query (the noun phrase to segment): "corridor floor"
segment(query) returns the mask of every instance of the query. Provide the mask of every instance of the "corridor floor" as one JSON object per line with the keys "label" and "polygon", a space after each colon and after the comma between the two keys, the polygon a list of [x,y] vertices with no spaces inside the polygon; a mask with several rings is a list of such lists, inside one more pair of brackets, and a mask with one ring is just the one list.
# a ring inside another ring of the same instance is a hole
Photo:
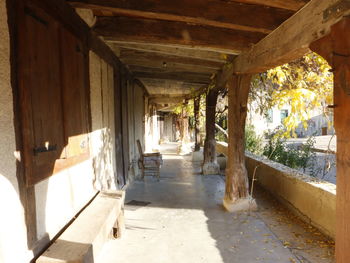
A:
{"label": "corridor floor", "polygon": [[334,244],[315,229],[304,223],[294,216],[261,190],[256,193],[259,208],[257,212],[231,214],[224,211],[221,205],[224,189],[224,178],[220,176],[201,176],[200,171],[200,164],[192,163],[190,156],[177,156],[172,150],[173,145],[169,145],[163,152],[164,164],[161,171],[161,178],[159,182],[151,177],[146,177],[144,181],[136,181],[127,189],[125,210],[126,224],[126,231],[122,239],[112,240],[106,244],[99,259],[98,263],[135,263],[139,262],[158,263],[186,262],[190,263],[203,262],[225,262],[242,263],[259,262],[280,263],[300,262],[325,263],[334,262]]}

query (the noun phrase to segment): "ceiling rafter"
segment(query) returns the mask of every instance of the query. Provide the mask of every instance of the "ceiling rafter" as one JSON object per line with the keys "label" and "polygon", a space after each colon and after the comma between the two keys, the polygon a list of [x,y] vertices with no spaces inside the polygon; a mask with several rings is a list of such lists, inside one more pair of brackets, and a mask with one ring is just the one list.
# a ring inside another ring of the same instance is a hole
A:
{"label": "ceiling rafter", "polygon": [[[224,2],[220,0],[193,0],[189,1],[185,0],[170,1],[154,0],[142,0],[144,1],[134,0],[123,1],[117,0],[69,0],[72,6],[79,8],[85,8],[94,10],[98,16],[115,16],[115,15],[136,17],[147,19],[155,19],[188,23],[246,31],[259,32],[267,34],[273,30],[292,15],[293,11],[277,8],[273,8],[261,5],[246,4],[233,1]],[[204,9],[206,11],[199,11]]]}
{"label": "ceiling rafter", "polygon": [[203,50],[223,52],[236,54],[248,49],[252,45],[266,36],[266,34],[260,33],[209,27],[205,26],[200,26],[181,22],[163,21],[147,19],[141,19],[125,17],[99,17],[95,25],[94,29],[97,34],[104,37],[106,41],[131,41],[135,43],[151,43],[181,45],[186,45],[198,48]]}
{"label": "ceiling rafter", "polygon": [[237,0],[238,1],[234,0],[231,1],[249,4],[261,5],[278,8],[285,9],[293,11],[297,11],[305,5],[309,0]]}

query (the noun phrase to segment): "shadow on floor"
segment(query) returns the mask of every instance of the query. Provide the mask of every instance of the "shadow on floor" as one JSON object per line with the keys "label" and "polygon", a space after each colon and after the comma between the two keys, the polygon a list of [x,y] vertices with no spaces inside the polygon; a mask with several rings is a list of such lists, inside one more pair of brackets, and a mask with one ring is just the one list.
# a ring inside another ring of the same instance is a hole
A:
{"label": "shadow on floor", "polygon": [[126,203],[132,200],[150,203],[146,206],[138,206],[126,205],[126,223],[129,230],[124,238],[109,243],[106,247],[100,262],[165,262],[235,262],[239,263],[262,262],[286,262],[323,262],[328,263],[334,261],[333,253],[334,249],[333,244],[317,231],[293,216],[266,193],[260,190],[256,193],[260,208],[258,212],[231,214],[224,211],[221,202],[224,191],[224,180],[222,176],[205,176],[199,175],[200,167],[190,161],[190,157],[171,156],[165,155],[159,183],[153,177],[146,177],[144,182],[137,181],[127,190]]}

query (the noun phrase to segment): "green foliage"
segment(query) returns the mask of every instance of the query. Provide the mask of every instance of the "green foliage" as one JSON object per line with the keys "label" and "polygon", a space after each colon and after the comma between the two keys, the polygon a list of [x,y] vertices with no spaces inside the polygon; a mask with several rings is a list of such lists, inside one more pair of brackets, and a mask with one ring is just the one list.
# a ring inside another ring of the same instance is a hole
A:
{"label": "green foliage", "polygon": [[313,173],[315,154],[312,150],[314,146],[315,142],[315,138],[313,137],[308,138],[307,143],[303,144],[298,148],[289,146],[284,139],[271,135],[266,146],[264,148],[263,155],[267,156],[270,159],[279,163],[283,164],[287,166],[295,169],[302,168],[304,172],[309,168],[311,171],[311,175],[314,176],[316,175]]}
{"label": "green foliage", "polygon": [[254,126],[250,125],[247,125],[245,129],[245,149],[252,153],[259,155],[261,155],[263,152],[263,139],[262,137],[257,135],[254,129]]}
{"label": "green foliage", "polygon": [[193,117],[194,113],[194,107],[193,100],[190,100],[186,103],[182,103],[175,106],[172,113],[179,114],[177,115],[182,114],[183,111],[185,111],[187,116],[192,117]]}
{"label": "green foliage", "polygon": [[228,140],[227,136],[223,133],[219,131],[219,132],[216,133],[215,136],[216,141],[224,142],[228,142]]}

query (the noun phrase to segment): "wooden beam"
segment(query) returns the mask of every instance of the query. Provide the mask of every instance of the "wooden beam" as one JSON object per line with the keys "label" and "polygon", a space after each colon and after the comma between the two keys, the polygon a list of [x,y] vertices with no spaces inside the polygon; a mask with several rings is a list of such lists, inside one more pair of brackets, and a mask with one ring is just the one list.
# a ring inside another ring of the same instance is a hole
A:
{"label": "wooden beam", "polygon": [[174,81],[166,80],[141,79],[140,80],[146,87],[150,95],[155,96],[167,96],[165,97],[174,96],[178,96],[191,93],[192,91],[196,91],[202,89],[203,85],[203,84],[187,83],[183,83]]}
{"label": "wooden beam", "polygon": [[159,55],[170,55],[182,58],[188,58],[199,59],[208,61],[221,62],[226,62],[226,60],[232,60],[233,58],[232,54],[227,54],[218,52],[198,50],[187,46],[175,46],[164,45],[145,43],[131,43],[119,42],[116,41],[112,42],[108,42],[111,48],[116,52],[120,52],[123,50],[134,50],[143,52],[152,53]]}
{"label": "wooden beam", "polygon": [[131,60],[125,59],[127,60],[123,60],[123,61],[129,68],[132,72],[136,71],[151,72],[161,72],[165,73],[176,72],[187,72],[196,73],[215,74],[216,71],[220,69],[221,68],[213,68],[201,66],[190,65],[186,64],[174,63],[168,62],[164,64],[167,66],[163,66],[163,61],[139,61]]}
{"label": "wooden beam", "polygon": [[[193,0],[189,1],[185,0],[172,1],[152,0],[146,0],[142,1],[136,0],[121,1],[117,0],[73,0],[71,2],[74,7],[93,9],[103,13],[104,16],[109,15],[114,15],[129,16],[150,19],[154,19],[180,22],[231,29],[265,33],[269,33],[285,20],[289,18],[294,13],[288,10],[269,8],[264,6],[240,3],[233,1],[225,2],[218,0],[205,1],[201,0]],[[197,12],[203,8],[205,6],[205,12]]]}
{"label": "wooden beam", "polygon": [[204,85],[203,84],[187,82],[170,80],[154,79],[140,78],[140,80],[145,86],[150,87],[156,87],[154,88],[161,87],[165,87],[173,89],[169,92],[169,91],[165,94],[169,95],[172,94],[173,91],[175,91],[176,87],[181,87],[181,90],[195,90],[200,88]]}
{"label": "wooden beam", "polygon": [[309,0],[238,0],[237,2],[248,4],[262,5],[272,7],[296,11],[303,7]]}
{"label": "wooden beam", "polygon": [[211,75],[209,74],[192,73],[184,72],[154,72],[150,72],[134,71],[133,73],[135,77],[135,78],[144,79],[152,79],[171,80],[189,82],[193,83],[202,84],[209,84],[211,81]]}
{"label": "wooden beam", "polygon": [[124,17],[103,17],[98,19],[94,27],[96,32],[107,40],[129,41],[145,43],[155,43],[185,45],[206,48],[207,50],[223,52],[231,50],[239,53],[244,50],[248,49],[250,45],[256,43],[267,35],[260,33],[226,29],[201,26],[179,22],[175,22],[154,20],[136,19]]}
{"label": "wooden beam", "polygon": [[279,65],[289,62],[302,56],[309,51],[309,44],[328,34],[331,26],[350,13],[350,0],[312,0],[303,8],[274,31],[265,38],[255,45],[248,51],[240,55],[234,60],[231,72],[240,73],[254,73],[261,72]]}
{"label": "wooden beam", "polygon": [[199,68],[195,69],[194,66],[178,65],[176,65],[172,64],[172,65],[165,67],[167,68],[155,67],[147,67],[135,65],[128,65],[129,70],[132,72],[136,72],[155,73],[164,73],[162,74],[171,73],[178,74],[185,73],[204,74],[208,76],[211,76],[215,74],[216,70],[204,68]]}
{"label": "wooden beam", "polygon": [[152,97],[149,99],[150,103],[161,104],[175,104],[180,103],[187,97],[185,96],[178,96],[176,97]]}
{"label": "wooden beam", "polygon": [[120,50],[120,60],[124,63],[130,65],[136,65],[154,67],[160,67],[162,68],[170,66],[172,64],[189,66],[202,67],[207,69],[216,70],[220,69],[223,65],[223,62],[216,62],[193,58],[185,58],[176,56],[161,54],[139,51],[124,49]]}

